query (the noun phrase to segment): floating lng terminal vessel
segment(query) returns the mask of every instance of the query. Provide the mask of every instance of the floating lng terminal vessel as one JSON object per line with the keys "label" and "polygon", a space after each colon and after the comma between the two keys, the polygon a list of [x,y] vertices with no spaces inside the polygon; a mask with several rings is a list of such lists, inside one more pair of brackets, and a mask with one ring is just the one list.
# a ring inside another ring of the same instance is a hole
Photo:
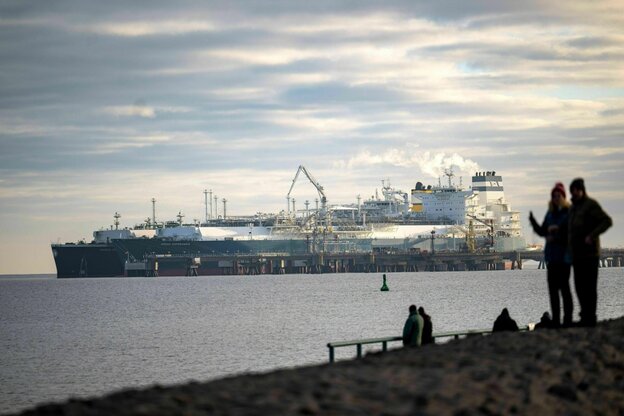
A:
{"label": "floating lng terminal vessel", "polygon": [[[206,214],[203,222],[185,223],[183,213],[179,213],[176,221],[156,222],[156,201],[152,198],[152,217],[131,228],[120,228],[119,214],[115,213],[113,226],[93,232],[93,242],[51,244],[58,278],[168,275],[172,276],[197,275],[216,275],[227,274],[232,265],[226,258],[238,255],[256,256],[271,255],[295,256],[318,253],[372,253],[392,250],[408,252],[443,251],[511,251],[525,248],[518,211],[513,211],[505,199],[502,176],[492,171],[474,173],[469,189],[453,184],[453,170],[444,171],[448,183],[443,185],[441,179],[435,187],[418,182],[409,194],[392,187],[388,181],[382,181],[381,196],[378,191],[368,199],[357,198],[357,203],[329,205],[323,188],[304,166],[299,166],[287,196],[287,209],[275,214],[258,214],[251,216],[226,216],[226,200],[222,199],[223,209],[218,216],[216,195],[213,202],[212,192],[204,191]],[[304,209],[296,209],[295,200],[289,196],[302,172],[319,192],[314,207],[306,200]]]}

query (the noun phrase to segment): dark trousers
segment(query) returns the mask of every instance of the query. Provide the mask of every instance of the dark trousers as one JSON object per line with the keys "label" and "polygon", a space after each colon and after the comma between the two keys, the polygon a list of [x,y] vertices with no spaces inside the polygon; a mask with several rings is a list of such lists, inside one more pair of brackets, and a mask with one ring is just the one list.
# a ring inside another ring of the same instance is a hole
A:
{"label": "dark trousers", "polygon": [[597,318],[596,312],[597,302],[598,258],[585,258],[573,261],[575,287],[581,310],[580,312],[581,324],[592,326],[596,324]]}
{"label": "dark trousers", "polygon": [[548,264],[547,277],[553,325],[559,326],[561,322],[560,319],[560,294],[563,302],[563,312],[564,310],[563,324],[568,325],[572,323],[573,302],[569,284],[570,270],[570,265],[565,263],[551,263]]}

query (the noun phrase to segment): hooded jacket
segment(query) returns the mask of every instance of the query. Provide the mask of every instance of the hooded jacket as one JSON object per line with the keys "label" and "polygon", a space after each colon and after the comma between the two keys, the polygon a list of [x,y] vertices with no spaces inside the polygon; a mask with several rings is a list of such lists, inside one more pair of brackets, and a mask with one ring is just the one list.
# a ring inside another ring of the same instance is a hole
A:
{"label": "hooded jacket", "polygon": [[408,346],[420,346],[421,344],[423,325],[423,320],[421,316],[416,312],[409,315],[405,323],[403,331],[403,345]]}
{"label": "hooded jacket", "polygon": [[[530,216],[531,224],[535,232],[542,237],[546,237],[546,241],[544,253],[544,258],[547,263],[570,263],[568,254],[567,256],[568,240],[569,207],[558,208],[554,207],[547,212],[541,226]],[[549,231],[550,226],[558,226],[556,231]]]}

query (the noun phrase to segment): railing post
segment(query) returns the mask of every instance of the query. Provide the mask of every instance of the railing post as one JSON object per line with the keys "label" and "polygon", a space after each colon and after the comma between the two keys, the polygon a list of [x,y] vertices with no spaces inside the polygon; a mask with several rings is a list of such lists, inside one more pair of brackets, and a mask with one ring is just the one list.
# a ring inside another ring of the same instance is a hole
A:
{"label": "railing post", "polygon": [[330,345],[328,345],[329,351],[329,362],[332,363],[334,362],[334,347]]}
{"label": "railing post", "polygon": [[362,358],[362,344],[357,344],[357,358]]}
{"label": "railing post", "polygon": [[383,341],[382,344],[382,350],[383,352],[387,352],[387,341]]}

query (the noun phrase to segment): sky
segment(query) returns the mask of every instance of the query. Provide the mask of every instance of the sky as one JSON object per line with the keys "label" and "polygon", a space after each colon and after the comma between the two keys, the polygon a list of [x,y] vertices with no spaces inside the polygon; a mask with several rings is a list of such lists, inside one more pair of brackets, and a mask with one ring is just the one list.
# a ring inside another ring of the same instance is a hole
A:
{"label": "sky", "polygon": [[[380,188],[382,179],[407,192],[419,181],[436,185],[445,168],[451,167],[467,186],[474,171],[494,170],[503,177],[506,196],[513,208],[521,211],[527,242],[541,242],[528,227],[528,212],[542,218],[553,183],[584,177],[588,191],[614,219],[614,225],[603,237],[603,246],[624,247],[624,18],[621,1],[357,1],[192,1],[108,2],[3,0],[0,4],[0,274],[56,272],[49,243],[92,239],[92,231],[112,224],[115,211],[121,213],[121,226],[131,226],[151,216],[151,198],[156,198],[157,219],[173,220],[180,210],[188,221],[204,218],[204,188],[227,200],[228,216],[285,210],[286,196],[299,165],[305,166],[323,186],[330,204],[355,203],[358,194],[367,199]],[[299,206],[318,195],[310,183],[298,180],[292,194]]]}

